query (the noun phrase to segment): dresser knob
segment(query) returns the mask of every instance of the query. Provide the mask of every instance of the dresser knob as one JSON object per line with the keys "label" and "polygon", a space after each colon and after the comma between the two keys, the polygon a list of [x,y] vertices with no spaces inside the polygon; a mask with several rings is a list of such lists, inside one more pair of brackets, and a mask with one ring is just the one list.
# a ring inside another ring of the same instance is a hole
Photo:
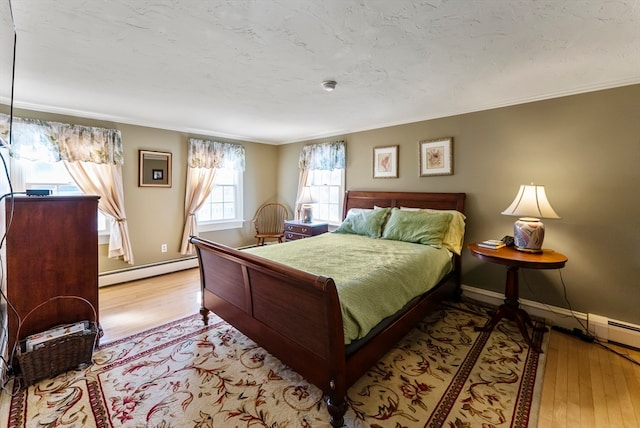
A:
{"label": "dresser knob", "polygon": [[304,227],[303,226],[302,231],[303,233],[307,233],[308,229]]}

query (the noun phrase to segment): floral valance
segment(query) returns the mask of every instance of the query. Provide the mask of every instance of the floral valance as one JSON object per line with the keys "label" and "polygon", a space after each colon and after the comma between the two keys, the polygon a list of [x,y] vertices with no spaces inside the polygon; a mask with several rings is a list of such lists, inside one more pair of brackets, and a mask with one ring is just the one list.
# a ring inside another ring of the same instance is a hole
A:
{"label": "floral valance", "polygon": [[189,138],[188,165],[191,168],[226,168],[244,171],[245,167],[245,149],[242,145],[238,144],[205,140]]}
{"label": "floral valance", "polygon": [[[122,164],[124,159],[120,130],[66,124],[62,123],[20,118],[14,118],[11,131],[13,135],[11,137],[10,155],[15,158],[28,159],[42,158],[41,153],[47,153],[49,162],[56,162],[61,160],[89,162],[99,164]],[[9,116],[0,113],[0,134],[8,143],[9,137]]]}
{"label": "floral valance", "polygon": [[346,169],[345,157],[346,151],[346,143],[342,141],[313,144],[309,144],[302,147],[299,159],[299,169],[323,170]]}

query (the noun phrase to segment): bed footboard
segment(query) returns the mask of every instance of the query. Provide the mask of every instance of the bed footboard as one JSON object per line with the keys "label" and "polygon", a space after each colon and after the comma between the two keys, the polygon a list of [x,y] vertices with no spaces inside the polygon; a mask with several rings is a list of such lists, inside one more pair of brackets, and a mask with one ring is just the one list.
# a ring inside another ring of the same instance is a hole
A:
{"label": "bed footboard", "polygon": [[207,323],[208,312],[212,311],[318,387],[329,397],[332,424],[342,424],[342,416],[346,407],[346,370],[344,338],[341,311],[335,284],[332,279],[307,273],[219,244],[193,237],[189,240],[195,245],[200,263],[203,321]]}

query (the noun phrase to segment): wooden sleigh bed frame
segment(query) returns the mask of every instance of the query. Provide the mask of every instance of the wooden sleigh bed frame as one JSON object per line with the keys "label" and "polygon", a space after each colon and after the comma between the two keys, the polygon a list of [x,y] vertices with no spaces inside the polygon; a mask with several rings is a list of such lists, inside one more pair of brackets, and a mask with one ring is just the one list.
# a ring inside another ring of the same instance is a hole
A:
{"label": "wooden sleigh bed frame", "polygon": [[[369,335],[355,351],[348,351],[344,341],[342,316],[334,279],[305,272],[238,250],[192,236],[191,241],[196,247],[199,260],[202,290],[202,313],[204,324],[208,324],[208,313],[212,311],[323,391],[327,405],[332,427],[342,427],[347,406],[346,399],[347,389],[356,381],[395,344],[443,300],[457,298],[460,294],[461,257],[454,254],[454,270],[436,286],[412,303],[373,336]],[[345,198],[344,215],[350,208],[397,207],[414,207],[464,211],[465,193],[437,193],[348,191]]]}

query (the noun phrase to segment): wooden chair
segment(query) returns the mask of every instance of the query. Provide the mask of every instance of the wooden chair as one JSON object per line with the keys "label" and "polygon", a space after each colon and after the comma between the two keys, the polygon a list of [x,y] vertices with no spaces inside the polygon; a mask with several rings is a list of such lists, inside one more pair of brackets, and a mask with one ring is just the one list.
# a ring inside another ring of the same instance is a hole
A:
{"label": "wooden chair", "polygon": [[265,244],[265,239],[277,239],[279,243],[283,243],[284,231],[284,223],[288,216],[288,210],[284,205],[277,203],[268,203],[261,206],[258,210],[253,220],[256,232],[257,245],[260,246]]}

